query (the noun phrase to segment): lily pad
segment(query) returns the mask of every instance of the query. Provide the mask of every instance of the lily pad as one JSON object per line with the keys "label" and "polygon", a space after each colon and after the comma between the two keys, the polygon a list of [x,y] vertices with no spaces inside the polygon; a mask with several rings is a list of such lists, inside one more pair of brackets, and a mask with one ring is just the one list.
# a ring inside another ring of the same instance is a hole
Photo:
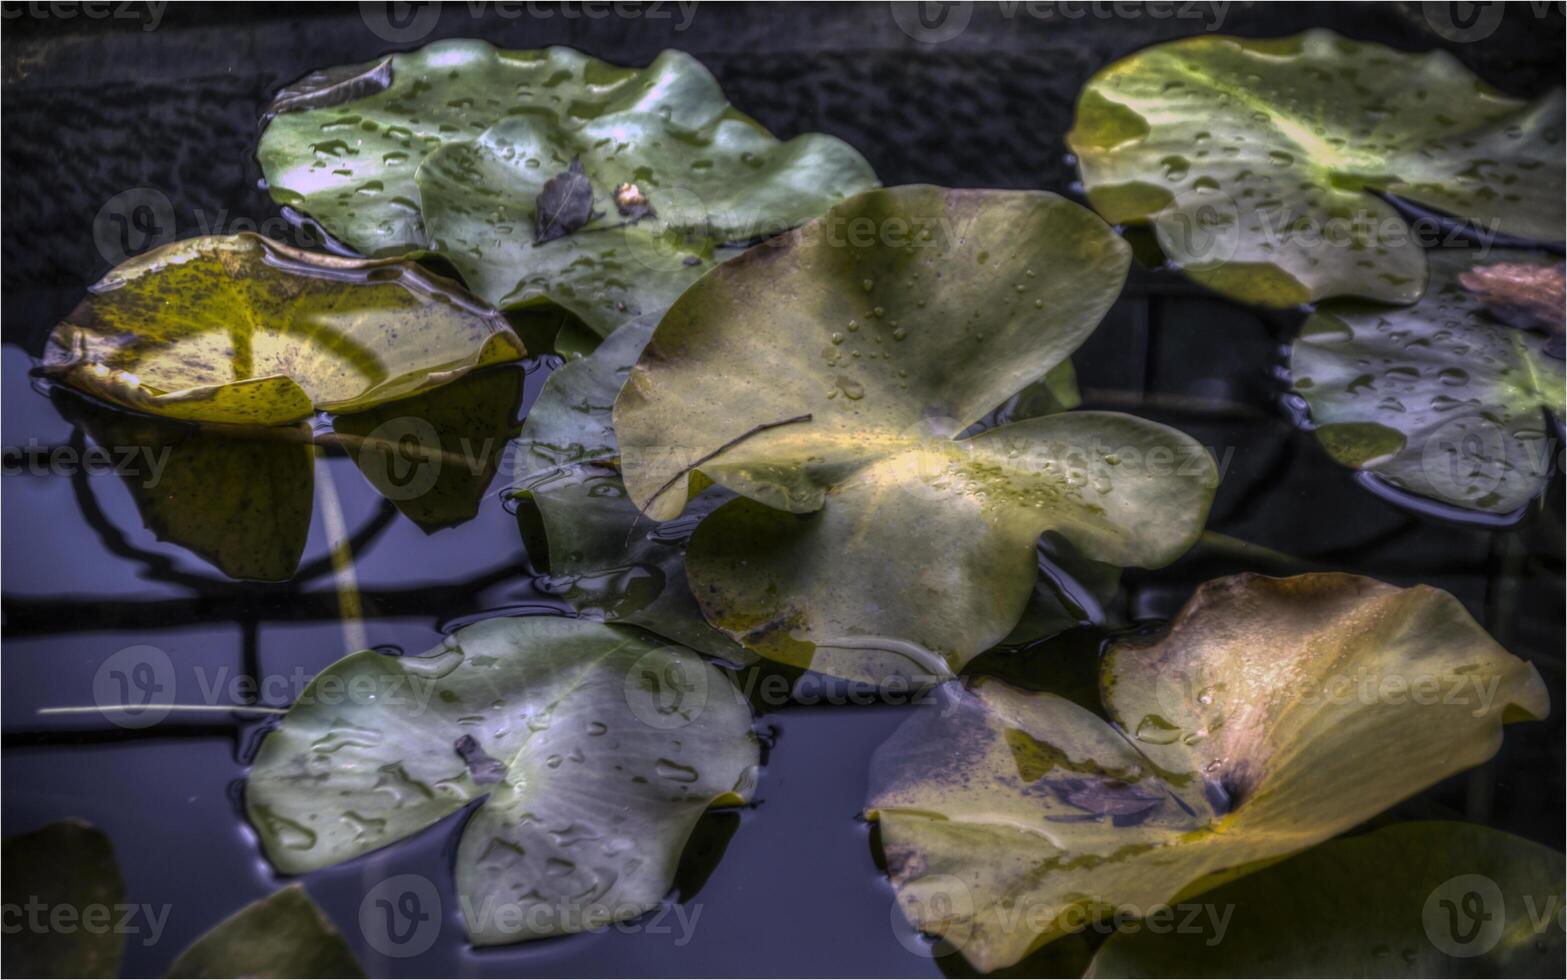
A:
{"label": "lily pad", "polygon": [[246,789],[247,811],[273,864],[285,874],[325,867],[396,842],[484,797],[465,825],[456,855],[456,887],[471,940],[482,946],[577,931],[636,916],[658,905],[670,887],[681,850],[699,816],[711,805],[742,802],[751,794],[759,758],[749,711],[727,676],[685,649],[665,645],[635,630],[567,618],[496,618],[462,629],[426,655],[400,658],[366,650],[346,657],[317,676],[282,722],[263,742]]}
{"label": "lily pad", "polygon": [[1522,251],[1443,249],[1430,252],[1432,286],[1417,304],[1401,309],[1348,301],[1323,304],[1306,323],[1293,347],[1290,367],[1294,390],[1307,400],[1320,445],[1339,463],[1369,472],[1409,492],[1468,509],[1497,514],[1511,513],[1540,493],[1549,479],[1553,440],[1546,412],[1562,417],[1565,385],[1562,362],[1545,353],[1546,339],[1498,322],[1486,311],[1484,299],[1464,287],[1459,278],[1494,261],[1539,268],[1555,264],[1555,256]]}
{"label": "lily pad", "polygon": [[478,367],[523,356],[523,346],[502,317],[455,286],[407,262],[354,260],[301,251],[249,233],[180,240],[132,259],[113,269],[51,334],[43,361],[46,374],[111,403],[161,416],[216,423],[275,425],[298,421],[318,411],[351,412],[434,388]]}
{"label": "lily pad", "polygon": [[[103,909],[111,926],[125,900],[125,887],[109,838],[96,828],[78,819],[48,824],[36,831],[5,838],[0,864],[3,874],[3,896],[7,905],[6,938],[0,949],[5,976],[55,978],[118,978],[125,937],[111,928],[88,929],[83,916],[94,915],[90,909]],[[57,909],[68,910],[73,929],[54,928],[51,924]],[[14,919],[10,907],[17,908]]]}
{"label": "lily pad", "polygon": [[340,933],[313,902],[300,884],[295,884],[247,906],[203,934],[173,962],[166,976],[173,978],[219,978],[240,976],[254,978],[359,978],[366,974]]}
{"label": "lily pad", "polygon": [[1358,836],[1328,842],[1278,865],[1207,893],[1201,903],[1222,912],[1223,928],[1165,928],[1118,931],[1098,950],[1088,977],[1222,977],[1271,976],[1483,977],[1551,975],[1563,960],[1563,855],[1545,846],[1481,826],[1444,822],[1398,824]]}
{"label": "lily pad", "polygon": [[1121,414],[1072,412],[1025,420],[954,438],[1020,389],[1048,375],[1091,332],[1120,290],[1129,262],[1127,246],[1089,212],[1053,194],[907,187],[861,194],[804,227],[722,266],[683,294],[659,325],[616,401],[613,417],[629,497],[655,521],[671,520],[709,480],[744,496],[715,510],[698,527],[687,552],[687,574],[708,621],[764,657],[834,675],[875,681],[949,676],[1016,626],[1036,581],[1035,548],[1042,532],[1052,529],[1094,562],[1156,566],[1173,560],[1196,540],[1217,480],[1213,461],[1198,444],[1175,430]]}
{"label": "lily pad", "polygon": [[1413,55],[1315,30],[1285,38],[1194,37],[1153,46],[1113,64],[1092,78],[1081,94],[1069,143],[1077,155],[1088,199],[1107,220],[1120,224],[1152,223],[1165,254],[1197,281],[1243,302],[1280,307],[1342,295],[1402,304],[1417,301],[1426,286],[1426,260],[1416,234],[1383,195],[1392,195],[1472,222],[1495,234],[1558,242],[1564,237],[1563,97],[1559,89],[1530,104],[1492,90],[1444,50]]}
{"label": "lily pad", "polygon": [[1542,717],[1550,710],[1546,688],[1535,669],[1499,647],[1452,596],[1427,586],[1403,589],[1336,572],[1278,580],[1245,574],[1202,585],[1162,637],[1113,645],[1101,664],[1101,695],[1111,722],[1063,698],[980,679],[969,690],[949,682],[938,704],[913,716],[876,752],[867,815],[877,821],[899,905],[918,929],[945,937],[985,972],[1017,962],[1031,949],[1110,914],[1148,914],[1344,832],[1400,800],[1492,756],[1500,746],[1502,722]]}
{"label": "lily pad", "polygon": [[[749,241],[807,221],[844,197],[876,185],[873,170],[850,146],[832,137],[812,133],[783,143],[727,103],[715,79],[694,57],[667,50],[643,70],[616,67],[561,46],[537,51],[499,51],[482,41],[439,41],[415,52],[391,55],[386,88],[348,100],[339,100],[340,76],[370,75],[379,65],[343,70],[318,82],[326,104],[297,101],[310,82],[294,87],[262,137],[258,155],[275,199],[308,212],[335,235],[365,254],[380,255],[427,249],[456,265],[476,294],[508,309],[554,304],[567,308],[601,336],[641,313],[661,313],[688,284]],[[538,203],[552,181],[560,194],[541,221]],[[556,221],[558,206],[570,204],[573,221]],[[584,183],[599,211],[585,208]]]}
{"label": "lily pad", "polygon": [[561,596],[588,617],[636,625],[705,654],[744,664],[755,656],[706,623],[686,581],[683,553],[698,521],[730,496],[717,488],[702,494],[683,517],[663,523],[648,521],[626,497],[611,420],[613,400],[656,325],[657,317],[643,316],[622,326],[591,355],[556,369],[532,406],[517,444],[517,476],[513,494],[536,505],[548,546],[548,575],[540,585]]}

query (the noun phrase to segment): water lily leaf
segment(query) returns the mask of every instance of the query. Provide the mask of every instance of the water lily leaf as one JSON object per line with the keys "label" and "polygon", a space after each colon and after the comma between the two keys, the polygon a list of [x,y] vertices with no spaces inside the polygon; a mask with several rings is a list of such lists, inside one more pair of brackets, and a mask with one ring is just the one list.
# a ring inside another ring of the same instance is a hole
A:
{"label": "water lily leaf", "polygon": [[1208,892],[1201,901],[1210,908],[1225,910],[1222,933],[1210,928],[1118,931],[1100,948],[1087,975],[1091,977],[1171,977],[1311,976],[1454,977],[1534,976],[1551,974],[1563,958],[1562,902],[1563,854],[1547,847],[1483,826],[1444,822],[1399,824],[1324,844],[1266,870]]}
{"label": "water lily leaf", "polygon": [[[470,937],[481,946],[578,931],[642,913],[658,905],[671,885],[680,851],[701,813],[715,803],[741,802],[751,794],[759,754],[748,710],[727,676],[685,649],[665,645],[637,631],[580,620],[532,617],[492,619],[461,629],[425,656],[397,658],[372,651],[353,653],[318,675],[261,748],[247,785],[247,811],[272,863],[285,874],[327,866],[393,843],[486,796],[464,827],[456,856],[456,884]],[[500,781],[486,758],[504,765]]]}
{"label": "water lily leaf", "polygon": [[1320,444],[1341,464],[1370,472],[1404,490],[1472,510],[1503,514],[1517,509],[1542,491],[1548,478],[1552,441],[1546,412],[1563,415],[1564,375],[1562,363],[1544,353],[1545,339],[1497,322],[1486,312],[1484,300],[1461,285],[1460,277],[1489,262],[1502,261],[1522,267],[1544,268],[1556,260],[1547,254],[1492,250],[1485,255],[1464,248],[1431,251],[1432,286],[1417,304],[1400,309],[1347,301],[1323,304],[1305,324],[1293,348],[1290,368],[1295,389],[1308,403]]}
{"label": "water lily leaf", "polygon": [[[1191,439],[1164,426],[1110,413],[1063,413],[992,428],[966,439],[953,438],[1014,393],[1060,365],[1092,330],[1121,288],[1129,251],[1093,214],[1053,194],[908,187],[864,193],[808,225],[718,268],[685,293],[664,317],[616,400],[613,416],[629,497],[654,520],[672,520],[706,480],[743,495],[700,523],[687,552],[687,573],[708,621],[762,656],[854,680],[944,676],[1007,635],[1022,614],[1036,579],[1035,548],[1042,531],[1054,530],[1092,561],[1153,566],[1173,560],[1196,540],[1217,480],[1211,458]],[[1168,472],[1142,464],[1149,452],[1168,463]],[[890,233],[861,236],[843,233],[862,226]]]}
{"label": "water lily leaf", "polygon": [[[338,237],[368,255],[428,249],[452,262],[477,294],[508,309],[551,303],[568,308],[601,336],[641,313],[661,313],[689,282],[739,249],[728,247],[799,224],[837,201],[876,184],[873,170],[852,148],[832,137],[813,133],[783,143],[728,104],[713,76],[690,55],[667,50],[645,69],[618,68],[563,47],[503,53],[480,41],[441,41],[411,53],[391,55],[390,85],[365,97],[316,110],[281,113],[271,120],[257,152],[275,199],[302,208]],[[546,183],[576,162],[570,186],[571,232],[538,209]],[[588,194],[617,204],[600,215],[581,211]]]}
{"label": "water lily leaf", "polygon": [[479,366],[522,357],[524,347],[502,317],[451,284],[407,262],[354,260],[306,252],[249,233],[181,240],[132,259],[113,269],[50,335],[44,359],[45,373],[99,398],[150,414],[216,423],[271,425],[299,421],[317,411],[354,411],[439,386]]}
{"label": "water lily leaf", "polygon": [[[124,936],[109,926],[126,900],[124,883],[108,837],[85,821],[67,820],[46,825],[36,831],[5,838],[0,862],[6,906],[17,908],[18,923],[8,907],[5,942],[0,949],[6,976],[56,978],[110,978],[119,976]],[[110,920],[101,928],[89,929],[83,917],[92,908],[107,909]],[[72,929],[50,927],[56,909],[70,909]],[[42,926],[29,926],[29,908],[44,907]]]}
{"label": "water lily leaf", "polygon": [[1544,716],[1550,707],[1545,686],[1535,669],[1499,647],[1452,596],[1426,586],[1402,589],[1335,572],[1279,580],[1244,574],[1203,584],[1162,637],[1113,645],[1101,663],[1101,695],[1111,723],[1063,698],[980,679],[968,691],[949,682],[938,705],[911,718],[876,752],[867,815],[878,820],[887,864],[902,910],[920,930],[945,936],[979,969],[989,971],[1016,962],[1032,948],[1105,915],[1130,911],[1136,916],[1205,890],[1343,832],[1415,792],[1492,756],[1500,746],[1502,722]]}
{"label": "water lily leaf", "polygon": [[475,373],[432,391],[332,420],[335,434],[346,436],[350,455],[374,488],[427,533],[472,520],[498,469],[507,444],[520,430],[517,414],[522,394],[523,373],[512,367]]}
{"label": "water lily leaf", "polygon": [[1444,50],[1415,55],[1315,30],[1287,38],[1195,37],[1149,47],[1102,70],[1084,87],[1069,143],[1077,155],[1089,201],[1111,223],[1152,223],[1165,253],[1200,283],[1244,302],[1281,307],[1340,295],[1407,304],[1421,297],[1427,266],[1417,237],[1379,191],[1474,222],[1492,232],[1536,240],[1563,239],[1563,99],[1559,89],[1531,104],[1496,93]]}
{"label": "water lily leaf", "polygon": [[203,934],[173,962],[166,976],[173,978],[216,978],[240,976],[258,978],[356,978],[366,976],[349,946],[300,885],[294,884],[247,906]]}
{"label": "water lily leaf", "polygon": [[1564,333],[1567,329],[1567,265],[1559,261],[1553,265],[1502,262],[1476,266],[1458,276],[1459,283],[1475,295],[1494,318],[1517,328],[1544,331],[1547,335],[1546,354],[1559,360],[1564,358]]}
{"label": "water lily leaf", "polygon": [[536,505],[547,541],[549,575],[540,585],[566,599],[586,616],[640,626],[692,649],[736,663],[748,663],[756,657],[705,622],[687,583],[684,560],[687,542],[698,521],[730,496],[717,488],[705,493],[677,520],[660,523],[647,520],[627,498],[618,467],[618,450],[610,418],[614,399],[656,325],[657,317],[644,316],[625,324],[589,356],[564,365],[552,374],[530,410],[517,445],[517,479],[513,494]]}

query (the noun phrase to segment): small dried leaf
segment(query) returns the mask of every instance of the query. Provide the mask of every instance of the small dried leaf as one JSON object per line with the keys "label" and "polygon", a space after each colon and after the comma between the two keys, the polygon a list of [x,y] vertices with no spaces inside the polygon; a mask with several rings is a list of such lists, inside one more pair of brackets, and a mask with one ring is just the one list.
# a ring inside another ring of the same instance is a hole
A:
{"label": "small dried leaf", "polygon": [[593,192],[589,181],[583,172],[580,159],[574,159],[568,169],[547,182],[537,198],[535,224],[535,244],[542,244],[571,234],[587,224],[592,217]]}
{"label": "small dried leaf", "polygon": [[1564,307],[1567,303],[1567,286],[1564,282],[1564,262],[1549,266],[1541,266],[1522,263],[1498,263],[1474,267],[1458,275],[1460,284],[1479,298],[1489,313],[1502,322],[1523,329],[1545,330],[1558,336],[1564,332]]}

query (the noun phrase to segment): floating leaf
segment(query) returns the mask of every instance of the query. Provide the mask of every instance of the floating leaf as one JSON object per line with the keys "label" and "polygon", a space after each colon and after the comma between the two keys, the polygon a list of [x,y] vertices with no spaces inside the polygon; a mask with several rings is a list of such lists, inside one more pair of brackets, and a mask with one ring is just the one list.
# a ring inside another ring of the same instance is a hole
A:
{"label": "floating leaf", "polygon": [[1549,476],[1552,440],[1546,410],[1562,417],[1565,383],[1562,363],[1543,353],[1544,339],[1495,322],[1485,311],[1483,302],[1458,281],[1481,261],[1501,260],[1522,267],[1543,268],[1556,260],[1544,254],[1492,250],[1484,260],[1476,250],[1443,249],[1430,252],[1431,287],[1416,305],[1399,309],[1349,301],[1323,304],[1304,325],[1290,358],[1293,387],[1309,404],[1319,442],[1340,464],[1368,471],[1405,490],[1464,508],[1499,514],[1512,512],[1542,491]]}
{"label": "floating leaf", "polygon": [[366,976],[349,946],[300,885],[295,884],[246,906],[205,933],[176,959],[165,976],[172,978],[218,978],[229,977],[270,978],[356,978]]}
{"label": "floating leaf", "polygon": [[762,656],[852,679],[944,676],[1007,635],[1022,614],[1036,579],[1035,548],[1042,531],[1055,530],[1089,560],[1157,566],[1174,559],[1196,539],[1217,479],[1212,460],[1199,445],[1176,431],[1125,415],[1068,412],[1004,425],[965,439],[953,438],[1020,389],[1058,367],[1093,329],[1120,289],[1128,264],[1128,248],[1089,212],[1052,194],[907,187],[863,193],[810,224],[719,268],[685,293],[661,322],[616,402],[613,418],[630,498],[654,520],[674,519],[704,479],[744,495],[701,522],[687,552],[687,573],[708,621]]}
{"label": "floating leaf", "polygon": [[1283,307],[1338,295],[1409,304],[1422,296],[1427,266],[1418,238],[1381,192],[1472,221],[1494,233],[1552,242],[1563,239],[1563,103],[1560,89],[1529,105],[1491,90],[1445,50],[1413,55],[1315,30],[1287,38],[1194,37],[1149,47],[1100,71],[1081,94],[1069,143],[1077,155],[1089,201],[1111,223],[1153,223],[1164,252],[1198,281],[1239,301]]}
{"label": "floating leaf", "polygon": [[316,411],[350,412],[436,387],[480,366],[522,357],[524,347],[502,317],[447,282],[405,262],[352,260],[298,250],[249,233],[178,241],[125,262],[111,271],[51,334],[44,358],[45,373],[99,398],[150,414],[205,422],[272,425],[302,420]]}
{"label": "floating leaf", "polygon": [[[566,48],[502,52],[481,41],[439,41],[416,52],[392,55],[390,86],[361,98],[310,111],[280,113],[267,125],[258,154],[275,199],[305,210],[341,240],[370,255],[429,249],[455,264],[476,294],[508,309],[549,303],[568,308],[601,336],[641,313],[660,313],[692,280],[739,249],[730,247],[802,223],[842,198],[875,185],[872,169],[852,148],[834,138],[814,133],[781,143],[758,124],[729,106],[712,75],[690,55],[667,50],[643,70],[615,67]],[[547,181],[576,160],[595,197],[615,198],[618,207],[551,241],[544,237],[536,205]],[[621,203],[624,186],[634,185],[641,202]]]}
{"label": "floating leaf", "polygon": [[546,182],[535,203],[535,245],[551,241],[576,231],[586,224],[592,218],[593,193],[591,185],[583,173],[580,158],[574,158],[567,170]]}
{"label": "floating leaf", "polygon": [[686,581],[683,552],[697,521],[729,497],[717,489],[702,495],[679,520],[660,523],[648,521],[626,497],[611,420],[613,400],[656,325],[656,318],[645,316],[624,324],[591,355],[556,369],[533,404],[518,442],[518,476],[514,494],[536,504],[548,545],[549,575],[543,584],[588,616],[640,626],[698,651],[740,664],[755,657],[705,622]]}
{"label": "floating leaf", "polygon": [[867,814],[877,821],[899,904],[917,928],[946,937],[979,969],[989,971],[1017,962],[1031,949],[1102,915],[1129,911],[1138,915],[1205,890],[1343,832],[1411,794],[1491,757],[1500,746],[1502,722],[1544,716],[1550,705],[1536,669],[1499,648],[1452,596],[1426,586],[1402,589],[1346,574],[1315,574],[1280,580],[1245,574],[1203,584],[1161,638],[1113,645],[1101,664],[1101,696],[1113,724],[1063,698],[980,679],[968,690],[949,682],[938,705],[918,711],[875,754]]}
{"label": "floating leaf", "polygon": [[[126,900],[124,883],[109,839],[93,826],[77,819],[48,824],[36,831],[5,838],[0,864],[3,874],[3,895],[7,905],[5,942],[0,947],[6,977],[73,978],[110,978],[119,976],[124,936],[111,928]],[[42,906],[46,917],[58,909],[70,909],[72,929],[50,928],[50,918],[42,919],[42,929],[29,924],[30,909]],[[109,916],[104,928],[88,929],[84,917],[93,908],[102,908]]]}
{"label": "floating leaf", "polygon": [[[457,891],[472,940],[482,946],[593,928],[655,908],[669,889],[681,849],[700,815],[712,804],[740,802],[750,794],[759,757],[749,712],[728,677],[683,648],[664,645],[634,630],[569,619],[531,617],[488,620],[460,630],[426,655],[400,658],[366,650],[346,657],[317,676],[261,748],[247,785],[247,811],[273,864],[286,874],[326,867],[404,838],[486,796],[466,824],[456,854]],[[492,781],[491,767],[472,764],[485,757],[505,764],[504,779]]]}
{"label": "floating leaf", "polygon": [[[1206,893],[1201,904],[1222,911],[1223,931],[1200,926],[1118,931],[1099,949],[1088,977],[1228,977],[1277,976],[1478,977],[1551,975],[1563,960],[1562,910],[1564,863],[1561,852],[1490,828],[1458,823],[1434,822],[1401,824],[1321,845],[1268,869]],[[1171,925],[1186,925],[1188,916],[1181,913]]]}

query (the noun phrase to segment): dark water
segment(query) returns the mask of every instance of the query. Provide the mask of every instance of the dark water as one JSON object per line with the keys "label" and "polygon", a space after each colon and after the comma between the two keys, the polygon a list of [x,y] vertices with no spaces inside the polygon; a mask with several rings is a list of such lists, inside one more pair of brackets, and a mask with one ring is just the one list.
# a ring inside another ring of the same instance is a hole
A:
{"label": "dark water", "polygon": [[[114,196],[147,187],[168,198],[177,236],[259,228],[300,243],[255,183],[256,114],[277,87],[315,67],[364,60],[388,48],[354,7],[169,9],[159,19],[47,18],[7,5],[3,47],[3,447],[3,823],[6,836],[73,815],[94,822],[114,840],[131,901],[172,906],[159,943],[127,942],[126,973],[156,976],[201,931],[280,885],[239,814],[237,788],[261,723],[257,716],[206,713],[132,731],[93,716],[38,715],[43,707],[93,704],[93,679],[109,655],[140,643],[166,650],[176,667],[179,702],[211,700],[211,685],[248,676],[270,680],[259,703],[285,706],[306,677],[346,652],[319,501],[299,576],[278,586],[238,583],[144,529],[127,487],[113,474],[26,473],[26,460],[85,438],[28,376],[50,327],[108,267],[93,222]],[[1128,410],[1178,426],[1230,458],[1209,527],[1312,564],[1450,590],[1508,648],[1538,665],[1558,711],[1549,722],[1511,727],[1497,759],[1401,805],[1394,816],[1469,819],[1563,847],[1563,490],[1561,477],[1515,527],[1462,527],[1378,499],[1290,424],[1276,370],[1301,314],[1261,314],[1212,297],[1167,273],[1135,270],[1123,297],[1075,360],[1087,407]],[[980,10],[962,37],[935,47],[915,45],[881,6],[817,6],[700,8],[693,18],[666,6],[667,19],[539,15],[496,5],[449,6],[427,37],[480,36],[507,48],[569,43],[608,60],[641,65],[666,46],[688,49],[715,71],[733,101],[783,136],[817,129],[848,139],[888,182],[1070,190],[1063,138],[1076,91],[1091,71],[1145,43],[1208,28],[1218,11],[1193,5],[1194,18],[1110,18]],[[869,754],[904,717],[893,705],[789,705],[758,719],[774,737],[755,807],[706,819],[682,869],[680,910],[636,927],[478,952],[468,947],[449,891],[440,941],[419,958],[385,959],[366,945],[356,923],[361,895],[383,877],[413,871],[448,886],[460,814],[397,846],[304,879],[374,975],[935,975],[962,965],[920,956],[873,861],[868,829],[858,821]],[[388,505],[340,453],[328,462],[354,546],[368,642],[421,652],[455,623],[480,615],[559,608],[535,587],[515,524],[492,493],[471,522],[428,535]],[[1502,90],[1531,96],[1562,77],[1562,20],[1556,6],[1514,9],[1490,38],[1454,44],[1433,33],[1418,4],[1247,8],[1229,6],[1222,29],[1248,35],[1286,34],[1315,24],[1406,48],[1446,47]],[[1202,548],[1165,570],[1128,574],[1122,612],[1132,620],[1168,617],[1203,579],[1248,569],[1285,575],[1298,567]],[[1090,667],[1096,643],[1081,635],[1034,653]],[[539,391],[549,364],[521,366],[524,408]],[[110,244],[135,252],[148,228],[114,229]]]}

